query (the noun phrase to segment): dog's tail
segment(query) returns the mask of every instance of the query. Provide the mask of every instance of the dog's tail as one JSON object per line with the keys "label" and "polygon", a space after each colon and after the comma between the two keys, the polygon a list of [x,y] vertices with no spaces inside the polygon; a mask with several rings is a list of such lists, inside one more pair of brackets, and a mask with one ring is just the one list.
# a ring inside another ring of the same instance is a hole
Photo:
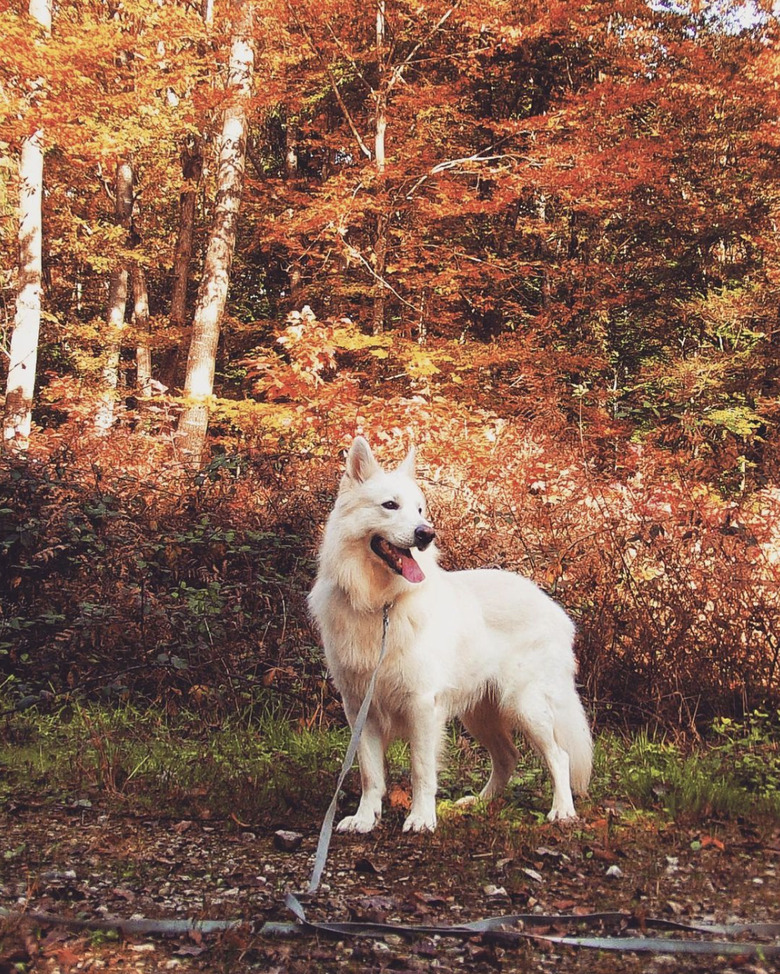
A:
{"label": "dog's tail", "polygon": [[556,716],[555,735],[559,744],[568,753],[570,765],[570,779],[573,792],[578,795],[586,795],[591,776],[593,744],[589,723],[577,691],[572,688],[572,694],[567,696],[561,707],[560,703]]}

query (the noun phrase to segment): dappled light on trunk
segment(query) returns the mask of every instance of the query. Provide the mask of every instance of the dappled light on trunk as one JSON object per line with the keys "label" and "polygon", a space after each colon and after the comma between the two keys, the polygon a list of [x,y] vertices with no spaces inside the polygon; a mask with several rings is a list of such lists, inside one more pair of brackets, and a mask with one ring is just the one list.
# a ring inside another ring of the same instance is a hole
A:
{"label": "dappled light on trunk", "polygon": [[[18,276],[15,317],[8,350],[8,365],[3,423],[2,452],[18,455],[26,452],[29,446],[37,369],[38,348],[42,307],[43,273],[43,240],[42,215],[44,164],[44,133],[40,128],[27,134],[22,143],[19,162],[19,181]],[[29,0],[29,17],[45,36],[50,33],[52,17],[51,0]],[[31,82],[30,100],[35,111],[36,96],[42,85],[42,79],[38,78]]]}
{"label": "dappled light on trunk", "polygon": [[230,271],[235,248],[246,156],[247,124],[247,104],[251,91],[254,67],[253,26],[253,5],[250,0],[235,0],[236,30],[231,49],[228,84],[229,105],[224,110],[216,177],[217,185],[213,221],[194,318],[184,386],[185,403],[179,424],[177,441],[185,462],[196,468],[200,465],[205,444],[209,413],[208,398],[212,395],[221,321],[223,316],[230,282]]}

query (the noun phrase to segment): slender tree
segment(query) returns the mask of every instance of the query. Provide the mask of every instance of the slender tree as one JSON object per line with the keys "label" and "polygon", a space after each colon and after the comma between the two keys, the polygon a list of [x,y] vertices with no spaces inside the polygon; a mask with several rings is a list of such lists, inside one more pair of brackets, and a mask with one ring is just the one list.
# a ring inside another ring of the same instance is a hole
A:
{"label": "slender tree", "polygon": [[226,303],[242,193],[246,156],[248,103],[251,93],[254,69],[253,6],[251,0],[234,0],[235,17],[228,76],[228,99],[224,110],[217,173],[217,186],[213,222],[208,243],[203,276],[199,290],[187,363],[184,392],[187,401],[178,426],[178,442],[190,465],[200,465],[208,424],[209,411],[208,400],[212,394],[221,322]]}
{"label": "slender tree", "polygon": [[[103,372],[103,387],[95,425],[101,430],[107,430],[113,425],[119,376],[122,340],[124,329],[130,277],[125,259],[121,257],[112,271],[110,280],[106,323],[107,327],[106,356]],[[126,230],[129,238],[131,234],[135,177],[132,161],[129,157],[117,163],[115,185],[115,211],[117,223]]]}
{"label": "slender tree", "polygon": [[[370,234],[370,260],[353,248],[350,253],[350,261],[356,257],[372,278],[371,330],[376,335],[385,329],[388,297],[394,291],[387,278],[391,225],[397,205],[391,194],[399,174],[392,174],[387,158],[386,141],[391,112],[391,99],[397,88],[404,85],[408,74],[422,52],[437,39],[462,1],[456,0],[445,7],[437,19],[431,18],[427,31],[409,46],[404,56],[399,55],[399,30],[393,31],[387,0],[375,0],[373,7],[374,23],[371,54],[361,56],[337,35],[334,24],[338,19],[336,12],[330,14],[326,5],[317,8],[328,38],[319,41],[315,33],[316,18],[298,3],[286,0],[293,21],[324,71],[338,105],[362,156],[368,159],[373,172],[366,182],[373,187],[372,226]],[[370,108],[354,103],[354,92],[346,92],[347,85],[339,77],[333,65],[339,61],[347,61],[354,89],[368,94]],[[371,136],[361,134],[361,116],[371,120]],[[363,14],[362,7],[354,20],[358,24]],[[428,13],[425,7],[419,7],[417,13]],[[403,143],[403,137],[399,134],[398,144]],[[404,17],[408,23],[413,17]]]}
{"label": "slender tree", "polygon": [[173,262],[173,281],[171,297],[170,314],[171,323],[176,326],[183,326],[186,315],[187,292],[193,248],[198,186],[200,181],[203,168],[203,144],[200,136],[190,136],[181,152],[182,172],[184,183],[179,200],[179,228]]}
{"label": "slender tree", "polygon": [[[176,326],[183,326],[186,316],[187,294],[193,249],[198,187],[203,173],[204,155],[204,141],[202,135],[190,133],[183,146],[181,153],[182,176],[184,181],[179,203],[179,226],[173,264],[173,280],[170,310],[170,322]],[[203,0],[200,13],[207,28],[213,24],[213,0]]]}
{"label": "slender tree", "polygon": [[[385,0],[377,0],[376,19],[376,52],[378,83],[373,93],[376,105],[375,122],[375,161],[380,199],[385,188],[386,155],[385,140],[389,91],[388,58],[386,38],[387,25]],[[376,220],[376,231],[374,241],[374,270],[376,277],[376,292],[374,298],[372,313],[372,334],[379,334],[384,330],[386,310],[386,292],[385,277],[387,262],[387,239],[389,224],[387,212],[380,201],[380,207]]]}
{"label": "slender tree", "polygon": [[[41,316],[42,274],[43,265],[42,254],[43,144],[43,129],[37,128],[22,143],[19,178],[20,188],[19,215],[19,275],[14,326],[10,346],[3,433],[3,448],[9,453],[23,453],[29,448]],[[29,14],[47,36],[51,31],[51,0],[29,0]]]}
{"label": "slender tree", "polygon": [[148,341],[150,329],[149,296],[146,275],[142,265],[136,263],[132,268],[133,322],[137,338],[136,353],[136,385],[138,393],[144,397],[151,395],[153,378],[151,349]]}

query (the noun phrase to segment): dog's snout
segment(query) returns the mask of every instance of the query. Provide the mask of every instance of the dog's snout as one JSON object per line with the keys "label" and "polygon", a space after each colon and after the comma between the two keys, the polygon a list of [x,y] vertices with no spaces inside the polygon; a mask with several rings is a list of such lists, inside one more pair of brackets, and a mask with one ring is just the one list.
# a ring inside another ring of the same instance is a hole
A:
{"label": "dog's snout", "polygon": [[416,527],[414,534],[415,545],[420,551],[424,550],[432,543],[436,536],[436,533],[433,527],[427,524],[421,524]]}

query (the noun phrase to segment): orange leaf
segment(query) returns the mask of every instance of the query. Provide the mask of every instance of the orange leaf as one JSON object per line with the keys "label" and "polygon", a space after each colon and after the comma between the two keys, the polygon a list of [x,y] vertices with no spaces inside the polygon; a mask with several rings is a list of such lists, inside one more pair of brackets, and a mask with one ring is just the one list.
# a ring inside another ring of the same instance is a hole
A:
{"label": "orange leaf", "polygon": [[712,836],[704,836],[700,839],[702,848],[713,847],[720,851],[725,851],[725,845],[722,840]]}
{"label": "orange leaf", "polygon": [[411,793],[407,790],[398,785],[394,785],[390,790],[388,798],[391,807],[408,810],[411,806]]}

